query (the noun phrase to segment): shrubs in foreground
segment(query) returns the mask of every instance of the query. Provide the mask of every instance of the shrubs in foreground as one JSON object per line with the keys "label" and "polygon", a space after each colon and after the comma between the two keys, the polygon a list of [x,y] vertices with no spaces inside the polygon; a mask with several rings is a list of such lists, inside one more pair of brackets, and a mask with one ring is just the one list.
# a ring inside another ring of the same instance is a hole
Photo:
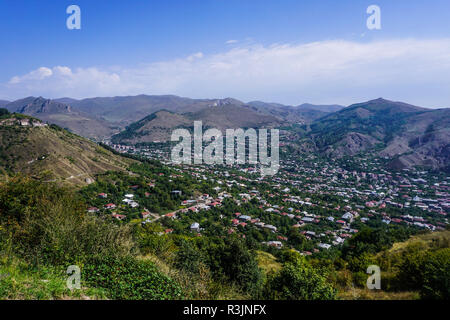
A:
{"label": "shrubs in foreground", "polygon": [[437,248],[430,250],[425,250],[419,246],[410,245],[402,256],[398,266],[397,285],[402,288],[407,289],[418,290],[422,299],[441,299],[446,300],[450,299],[450,248]]}
{"label": "shrubs in foreground", "polygon": [[123,226],[118,226],[108,221],[86,213],[84,203],[69,190],[50,183],[44,183],[27,178],[17,177],[0,186],[0,222],[10,238],[11,250],[20,257],[35,265],[61,265],[82,264],[89,258],[95,256],[125,256],[133,254],[135,248],[130,228]]}
{"label": "shrubs in foreground", "polygon": [[98,257],[88,261],[88,262],[82,270],[83,279],[90,287],[98,287],[106,289],[111,299],[126,300],[155,300],[178,299],[182,297],[182,291],[179,285],[174,281],[157,270],[153,263],[146,261],[130,257],[114,258],[109,257],[103,258]]}
{"label": "shrubs in foreground", "polygon": [[287,262],[279,272],[269,278],[268,283],[267,298],[271,299],[294,300],[334,300],[336,297],[336,291],[331,284],[327,281],[326,277],[317,270],[308,264],[303,257],[299,257],[291,261]]}
{"label": "shrubs in foreground", "polygon": [[[95,297],[115,299],[148,299],[217,298],[300,299],[327,300],[337,298],[329,272],[337,271],[348,274],[343,284],[352,283],[363,286],[367,277],[365,271],[366,265],[378,262],[391,278],[383,278],[383,288],[389,291],[412,290],[420,293],[422,298],[445,299],[449,297],[450,251],[447,244],[426,248],[410,246],[400,253],[375,254],[362,245],[354,246],[362,250],[348,250],[344,260],[330,261],[328,271],[322,273],[322,267],[294,253],[280,258],[283,263],[281,269],[269,274],[263,273],[255,258],[254,252],[243,239],[232,235],[223,238],[210,236],[193,237],[174,234],[161,236],[162,227],[150,224],[132,229],[127,225],[118,225],[109,220],[85,213],[86,204],[74,192],[51,183],[45,183],[18,176],[0,185],[0,270],[11,275],[1,281],[0,298],[46,299],[78,296],[65,287],[66,270],[69,265],[77,265],[81,267],[82,288],[79,295],[89,292]],[[367,233],[367,238],[356,237],[364,243],[373,242],[373,233]],[[138,253],[146,255],[146,260],[138,259]],[[382,264],[389,260],[388,267]]]}
{"label": "shrubs in foreground", "polygon": [[[18,176],[0,185],[0,267],[17,269],[11,261],[20,260],[24,274],[35,274],[41,270],[51,269],[59,284],[65,283],[67,266],[72,265],[81,266],[82,285],[107,291],[107,298],[120,299],[176,299],[182,296],[180,287],[168,277],[161,274],[151,262],[137,260],[137,251],[131,230],[128,226],[119,226],[109,221],[86,213],[84,203],[71,191],[51,183],[45,183]],[[0,299],[16,295],[10,290],[15,289],[7,286],[0,292]],[[54,295],[51,291],[46,294],[38,294],[44,298]],[[57,290],[55,294],[60,297],[63,291]]]}

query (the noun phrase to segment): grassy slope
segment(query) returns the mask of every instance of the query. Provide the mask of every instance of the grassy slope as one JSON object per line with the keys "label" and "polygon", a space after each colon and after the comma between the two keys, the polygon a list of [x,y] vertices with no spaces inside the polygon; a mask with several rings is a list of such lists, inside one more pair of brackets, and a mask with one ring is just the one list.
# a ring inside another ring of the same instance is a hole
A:
{"label": "grassy slope", "polygon": [[277,262],[277,259],[272,254],[262,251],[256,251],[256,258],[259,266],[265,274],[269,274],[268,273],[280,271],[282,267],[281,263]]}
{"label": "grassy slope", "polygon": [[390,253],[399,253],[405,249],[409,245],[419,243],[424,245],[424,247],[430,247],[433,242],[437,241],[441,242],[442,241],[447,241],[447,244],[450,240],[450,230],[446,230],[444,231],[436,232],[413,236],[405,242],[394,243],[393,247],[387,251]]}
{"label": "grassy slope", "polygon": [[5,174],[20,172],[29,174],[50,181],[64,181],[71,184],[80,185],[86,183],[87,177],[92,179],[95,174],[110,170],[123,170],[130,165],[131,160],[118,156],[86,139],[66,131],[48,127],[25,127],[0,125],[0,170]]}
{"label": "grassy slope", "polygon": [[47,122],[56,124],[64,128],[69,128],[73,132],[80,135],[97,140],[101,140],[102,138],[111,136],[115,130],[113,129],[114,125],[106,122],[107,121],[87,117],[81,114],[51,114],[42,119]]}
{"label": "grassy slope", "polygon": [[26,263],[17,261],[7,261],[3,257],[0,262],[0,299],[9,300],[77,300],[106,299],[106,293],[100,289],[83,287],[79,290],[72,291],[67,288],[66,281],[67,276],[60,272],[48,267],[35,270],[29,267]]}
{"label": "grassy slope", "polygon": [[[393,292],[389,292],[382,290],[369,290],[366,288],[363,289],[355,287],[348,288],[342,289],[339,292],[339,299],[352,300],[358,299],[367,300],[415,300],[420,298],[419,293],[413,291]],[[450,230],[446,230],[444,231],[436,232],[413,236],[409,239],[407,241],[395,243],[387,252],[381,252],[376,256],[380,257],[384,254],[400,254],[410,245],[420,243],[425,248],[430,248],[434,242],[447,242],[447,247],[450,240]],[[381,277],[381,282],[383,287],[383,271]]]}

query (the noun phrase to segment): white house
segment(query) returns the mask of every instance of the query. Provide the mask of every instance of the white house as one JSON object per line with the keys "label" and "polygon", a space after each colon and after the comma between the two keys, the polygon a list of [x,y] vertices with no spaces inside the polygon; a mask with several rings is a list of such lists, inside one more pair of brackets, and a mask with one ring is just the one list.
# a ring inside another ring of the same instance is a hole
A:
{"label": "white house", "polygon": [[331,245],[330,244],[320,243],[318,245],[319,247],[327,250],[330,249]]}
{"label": "white house", "polygon": [[200,227],[199,223],[195,222],[193,223],[192,223],[190,227],[191,231],[199,232],[200,231]]}
{"label": "white house", "polygon": [[341,217],[344,219],[349,220],[347,221],[352,221],[353,219],[354,218],[352,213],[348,212],[347,212]]}

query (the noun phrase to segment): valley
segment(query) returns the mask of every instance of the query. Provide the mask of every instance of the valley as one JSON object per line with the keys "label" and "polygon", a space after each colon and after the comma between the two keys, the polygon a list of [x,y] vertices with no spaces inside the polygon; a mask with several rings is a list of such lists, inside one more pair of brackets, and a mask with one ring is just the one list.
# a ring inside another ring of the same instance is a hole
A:
{"label": "valley", "polygon": [[[52,123],[52,118],[71,126],[71,117],[79,117],[83,112],[64,104],[71,101],[55,102],[38,98],[17,109],[30,115],[3,111],[0,120],[0,214],[0,238],[14,240],[15,259],[28,266],[19,273],[14,262],[0,265],[11,274],[0,288],[4,297],[16,297],[11,285],[22,276],[38,282],[39,276],[32,274],[34,260],[51,266],[52,281],[61,285],[61,268],[76,261],[83,261],[84,287],[81,294],[94,298],[179,299],[309,299],[312,295],[318,299],[409,299],[446,297],[448,290],[433,280],[437,273],[411,283],[417,268],[435,268],[436,262],[448,259],[450,201],[448,109],[431,110],[379,99],[343,108],[336,106],[317,106],[320,117],[314,120],[294,117],[291,109],[283,116],[283,106],[259,103],[239,104],[234,100],[203,101],[192,112],[161,110],[147,115],[115,135],[110,133],[98,140],[86,133],[84,138]],[[261,176],[259,164],[186,165],[176,164],[170,158],[173,144],[167,139],[175,128],[193,129],[193,120],[202,120],[207,128],[280,128],[280,169],[275,176]],[[365,287],[366,269],[369,264],[380,264],[383,276],[381,291],[373,292]],[[428,237],[439,239],[423,246],[413,239]],[[128,272],[133,273],[132,279],[147,278],[147,283],[126,282]],[[75,251],[67,246],[69,237],[83,250]],[[115,267],[125,270],[111,278],[107,270]],[[104,281],[99,282],[95,273],[101,265]],[[417,265],[410,265],[414,255],[421,255]],[[44,289],[45,295],[57,298],[63,297]],[[61,289],[67,297],[74,293]],[[123,281],[120,288],[115,285],[116,281]],[[38,248],[31,252],[27,246]]]}

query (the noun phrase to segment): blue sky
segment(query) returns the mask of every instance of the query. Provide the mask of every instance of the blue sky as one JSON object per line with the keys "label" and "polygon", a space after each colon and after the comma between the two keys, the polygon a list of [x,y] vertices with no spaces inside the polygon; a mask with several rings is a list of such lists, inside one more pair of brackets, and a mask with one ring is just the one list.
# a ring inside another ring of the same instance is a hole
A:
{"label": "blue sky", "polygon": [[[66,96],[79,98],[93,96],[137,94],[175,94],[199,98],[225,97],[230,96],[247,101],[257,99],[298,105],[303,102],[348,104],[381,96],[432,107],[450,106],[450,65],[449,38],[450,1],[444,0],[428,2],[420,0],[359,1],[241,0],[169,0],[162,1],[73,0],[0,0],[0,98],[13,99],[29,95],[40,95],[52,98]],[[66,25],[66,8],[73,3],[81,7],[82,30],[67,30]],[[382,30],[368,30],[366,26],[366,8],[374,3],[381,8]]]}

